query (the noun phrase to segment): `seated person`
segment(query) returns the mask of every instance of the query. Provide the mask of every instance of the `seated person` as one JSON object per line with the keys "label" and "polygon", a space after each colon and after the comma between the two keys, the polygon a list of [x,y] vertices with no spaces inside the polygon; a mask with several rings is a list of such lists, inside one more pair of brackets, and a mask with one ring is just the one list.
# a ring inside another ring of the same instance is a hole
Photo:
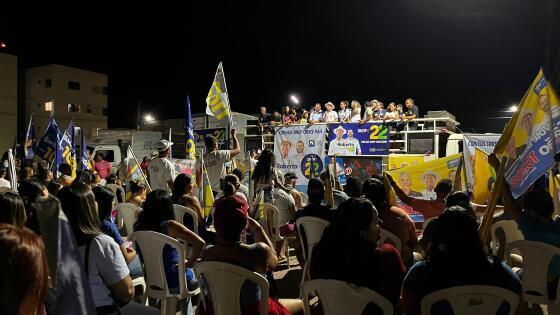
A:
{"label": "seated person", "polygon": [[297,210],[303,207],[302,200],[302,196],[300,192],[296,190],[295,186],[297,178],[296,174],[292,172],[289,172],[284,175],[284,183],[285,191],[290,194],[293,198],[295,202]]}
{"label": "seated person", "polygon": [[236,175],[232,174],[229,174],[224,177],[220,179],[220,187],[222,191],[217,194],[215,198],[215,200],[217,200],[225,195],[224,194],[223,188],[224,189],[226,183],[231,183],[234,185],[235,189],[235,195],[247,201],[246,196],[241,192],[239,190],[241,186],[239,179]]}
{"label": "seated person", "polygon": [[[435,228],[431,246],[428,252],[427,259],[416,263],[409,271],[404,281],[402,301],[405,313],[411,315],[420,314],[420,305],[423,298],[428,294],[446,288],[465,285],[487,285],[499,287],[510,290],[520,295],[522,291],[521,283],[519,279],[510,268],[499,260],[488,256],[485,252],[478,234],[478,225],[472,211],[456,206],[447,209],[433,224]],[[453,314],[447,301],[435,303],[432,309],[432,314]],[[505,302],[496,314],[509,314],[509,305]]]}
{"label": "seated person", "polygon": [[295,215],[295,219],[305,216],[311,216],[319,218],[326,220],[330,222],[335,212],[331,207],[325,204],[321,204],[324,198],[325,190],[323,182],[317,178],[311,178],[308,183],[308,187],[307,191],[309,200],[309,204],[303,208],[297,211]]}
{"label": "seated person", "polygon": [[59,171],[62,175],[56,180],[56,184],[57,183],[64,187],[64,186],[68,186],[73,183],[72,173],[72,169],[70,165],[65,163],[64,163],[59,166]]}
{"label": "seated person", "polygon": [[362,191],[365,197],[373,203],[377,211],[382,222],[381,227],[396,235],[401,240],[401,256],[405,266],[409,267],[414,264],[414,259],[413,252],[418,248],[418,244],[414,222],[404,210],[395,206],[391,206],[387,197],[384,182],[377,178],[370,178],[363,182]]}
{"label": "seated person", "polygon": [[[188,290],[193,290],[199,285],[192,269],[203,249],[205,243],[204,240],[180,223],[174,220],[173,202],[168,191],[159,189],[151,192],[148,195],[143,209],[138,216],[138,220],[134,226],[134,231],[153,231],[167,235],[175,239],[179,238],[188,244],[193,247],[192,253],[185,263],[185,271]],[[163,264],[169,290],[173,293],[179,293],[179,277],[178,272],[179,254],[176,249],[166,245],[163,249]],[[192,306],[190,298],[181,300],[181,310],[182,314],[192,314]]]}
{"label": "seated person", "polygon": [[124,189],[122,188],[122,184],[118,178],[116,174],[111,174],[106,177],[106,185],[110,184],[117,185],[116,191],[114,191],[115,195],[116,202],[119,203],[123,203],[125,199]]}
{"label": "seated person", "polygon": [[[351,198],[340,205],[331,223],[324,231],[320,241],[314,248],[311,256],[310,271],[311,279],[334,279],[348,282],[357,286],[364,287],[374,291],[387,299],[395,306],[399,301],[402,282],[406,271],[398,251],[391,244],[384,244],[379,247],[377,243],[380,237],[380,231],[378,213],[370,201],[364,198]],[[368,306],[364,314],[376,313],[376,306]]]}
{"label": "seated person", "polygon": [[362,184],[359,178],[358,178],[354,176],[346,176],[346,183],[344,186],[343,190],[346,195],[351,198],[358,198],[362,196],[361,188]]}
{"label": "seated person", "polygon": [[397,196],[402,202],[410,206],[415,210],[423,214],[425,220],[438,216],[445,210],[445,199],[452,189],[452,182],[448,179],[443,179],[439,181],[434,189],[437,198],[433,200],[428,200],[409,196],[399,187],[391,176],[387,173],[387,177]]}
{"label": "seated person", "polygon": [[104,234],[109,236],[118,244],[128,266],[130,271],[130,276],[134,279],[139,277],[143,277],[143,270],[138,256],[136,255],[136,251],[131,247],[127,247],[118,231],[118,229],[111,219],[111,214],[114,208],[114,194],[111,189],[101,186],[97,186],[92,189],[95,196],[95,200],[97,203],[98,214],[100,223],[99,227]]}
{"label": "seated person", "polygon": [[[345,192],[335,189],[335,182],[333,177],[331,175],[330,180],[333,193],[333,203],[334,201],[333,207],[336,208],[343,202],[349,198],[346,194]],[[323,183],[325,183],[329,179],[326,171],[324,171],[320,173],[320,178]],[[326,204],[326,199],[324,201]]]}
{"label": "seated person", "polygon": [[140,208],[142,207],[146,197],[146,191],[147,193],[146,185],[143,180],[130,180],[128,184],[128,188],[129,194],[127,194],[127,196],[126,201]]}
{"label": "seated person", "polygon": [[[233,264],[264,275],[268,272],[272,272],[277,267],[278,261],[273,245],[262,227],[254,220],[248,216],[249,207],[246,201],[234,195],[235,188],[230,182],[224,190],[225,196],[215,202],[214,224],[217,234],[217,245],[206,247],[202,257],[202,261],[218,261]],[[260,314],[258,308],[260,296],[260,289],[249,281],[241,287],[240,302],[242,314],[253,315]],[[268,306],[268,314],[281,315],[303,313],[303,304],[301,300],[286,300],[269,297]],[[209,294],[206,291],[203,298],[206,300],[205,307],[201,306],[199,310],[200,314],[213,314],[213,309]],[[256,244],[248,245],[241,242],[242,235],[246,229],[255,235]]]}
{"label": "seated person", "polygon": [[232,171],[232,174],[237,176],[239,180],[240,183],[238,191],[242,193],[246,198],[246,200],[250,200],[249,195],[249,189],[247,185],[242,184],[244,177],[243,172],[239,169],[237,168]]}
{"label": "seated person", "polygon": [[25,208],[22,198],[16,193],[7,192],[5,193],[0,193],[0,223],[5,223],[13,225],[20,228],[24,228],[27,220]]}
{"label": "seated person", "polygon": [[[294,199],[290,194],[286,193],[283,189],[279,188],[273,188],[273,200],[272,205],[278,209],[279,215],[279,232],[282,237],[287,236],[296,236],[297,234],[293,220],[295,216],[296,212],[296,207]],[[281,261],[286,258],[284,255],[284,248],[286,244],[286,239],[280,240],[277,248],[277,255]],[[279,181],[283,183],[283,177],[279,177]],[[269,224],[273,223],[269,221]],[[296,246],[298,244],[296,241]]]}

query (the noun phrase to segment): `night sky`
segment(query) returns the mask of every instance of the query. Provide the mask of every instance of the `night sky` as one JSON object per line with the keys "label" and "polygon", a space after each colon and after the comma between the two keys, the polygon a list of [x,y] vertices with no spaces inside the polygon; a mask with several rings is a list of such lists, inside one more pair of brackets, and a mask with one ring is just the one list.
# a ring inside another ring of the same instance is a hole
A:
{"label": "night sky", "polygon": [[387,105],[391,100],[403,104],[406,97],[413,97],[421,111],[445,109],[457,116],[463,131],[500,132],[506,120],[490,118],[508,116],[503,111],[520,100],[542,65],[557,87],[560,74],[560,2],[544,0],[481,0],[365,1],[329,1],[228,1],[207,1],[203,4],[188,3],[186,7],[156,5],[132,8],[64,8],[75,12],[62,13],[59,8],[13,12],[4,11],[0,26],[0,39],[6,40],[9,46],[6,52],[17,54],[24,67],[57,63],[109,74],[109,127],[135,127],[137,102],[142,103],[142,112],[152,112],[160,119],[184,117],[186,94],[190,95],[194,113],[203,111],[205,99],[219,61],[223,61],[232,110],[254,114],[260,105],[279,107],[288,103],[290,93],[296,93],[307,108],[315,102],[379,99]]}

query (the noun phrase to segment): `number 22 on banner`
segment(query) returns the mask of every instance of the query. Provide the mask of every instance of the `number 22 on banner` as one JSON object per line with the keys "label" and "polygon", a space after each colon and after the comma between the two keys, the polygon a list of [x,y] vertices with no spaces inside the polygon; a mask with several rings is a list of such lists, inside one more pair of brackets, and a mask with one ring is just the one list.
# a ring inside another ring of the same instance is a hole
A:
{"label": "number 22 on banner", "polygon": [[[305,163],[305,170],[304,174],[305,176],[309,176],[310,174],[312,161],[309,161]],[[319,163],[315,162],[313,162],[313,175],[316,176],[319,174]]]}
{"label": "number 22 on banner", "polygon": [[370,128],[371,133],[370,136],[370,140],[383,140],[387,139],[387,134],[386,136],[387,130],[386,126],[380,125],[372,125]]}

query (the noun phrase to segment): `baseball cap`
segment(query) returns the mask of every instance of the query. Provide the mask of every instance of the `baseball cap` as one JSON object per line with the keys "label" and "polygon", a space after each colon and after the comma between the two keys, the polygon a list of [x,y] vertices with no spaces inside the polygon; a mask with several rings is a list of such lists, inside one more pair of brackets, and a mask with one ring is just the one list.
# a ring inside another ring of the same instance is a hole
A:
{"label": "baseball cap", "polygon": [[215,202],[214,222],[214,226],[217,232],[226,235],[231,235],[234,233],[241,232],[246,226],[247,222],[249,207],[246,201],[239,197],[234,195],[230,196],[226,196],[219,199]]}
{"label": "baseball cap", "polygon": [[297,175],[293,172],[289,172],[285,174],[284,177],[284,178],[288,180],[293,179],[297,179]]}

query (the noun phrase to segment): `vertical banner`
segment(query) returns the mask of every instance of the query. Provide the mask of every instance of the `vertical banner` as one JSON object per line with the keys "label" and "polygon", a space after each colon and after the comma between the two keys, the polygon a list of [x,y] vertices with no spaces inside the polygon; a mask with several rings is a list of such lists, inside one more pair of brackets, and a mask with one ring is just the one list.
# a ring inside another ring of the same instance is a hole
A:
{"label": "vertical banner", "polygon": [[366,123],[361,125],[352,123],[335,123],[329,125],[329,146],[328,155],[331,156],[335,155],[340,156],[373,155],[389,155],[389,131],[386,125],[382,123]]}
{"label": "vertical banner", "polygon": [[474,173],[475,153],[476,149],[481,150],[488,155],[492,153],[495,147],[499,140],[500,136],[499,134],[493,135],[473,134],[471,135],[464,135],[463,143],[464,161],[464,165],[466,173],[467,187],[469,191],[473,191],[474,179]]}
{"label": "vertical banner", "polygon": [[318,177],[320,173],[324,168],[323,162],[324,160],[324,150],[326,134],[326,125],[303,125],[301,126],[291,126],[288,128],[277,128],[275,135],[275,144],[274,148],[276,163],[276,168],[284,173],[293,172],[298,176],[296,185],[307,185],[309,176]]}

